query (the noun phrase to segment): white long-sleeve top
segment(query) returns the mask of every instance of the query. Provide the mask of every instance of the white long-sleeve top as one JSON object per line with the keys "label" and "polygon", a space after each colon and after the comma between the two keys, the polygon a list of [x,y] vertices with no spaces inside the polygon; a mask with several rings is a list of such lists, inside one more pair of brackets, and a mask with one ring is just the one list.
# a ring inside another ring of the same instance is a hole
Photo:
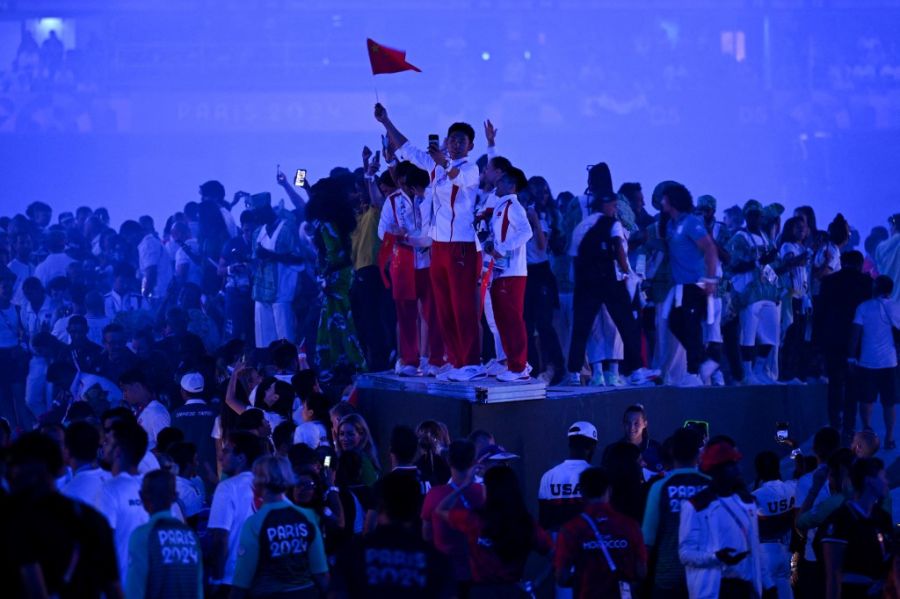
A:
{"label": "white long-sleeve top", "polygon": [[[738,493],[728,497],[716,497],[702,509],[697,509],[691,500],[682,501],[681,506],[679,534],[679,557],[685,568],[690,599],[718,599],[720,582],[723,577],[732,577],[750,581],[760,596],[763,589],[771,586],[771,579],[763,561],[759,541],[758,510],[753,496],[743,500]],[[733,548],[737,552],[750,551],[749,555],[735,566],[725,566],[715,555],[716,551],[728,547]]]}
{"label": "white long-sleeve top", "polygon": [[401,230],[406,236],[406,244],[413,247],[414,253],[415,269],[421,269],[430,267],[430,250],[431,240],[429,236],[429,231],[431,224],[431,210],[430,203],[423,197],[412,199],[400,189],[388,196],[383,204],[378,226],[378,237],[383,240],[386,233],[398,234]]}
{"label": "white long-sleeve top", "polygon": [[489,227],[495,250],[504,256],[495,262],[494,278],[517,276],[527,276],[527,265],[526,246],[533,234],[526,212],[518,200],[516,194],[511,194],[499,198],[490,220]]}
{"label": "white long-sleeve top", "polygon": [[[399,157],[407,160],[428,171],[431,178],[433,216],[430,237],[437,242],[474,242],[478,245],[474,227],[474,212],[479,180],[478,166],[464,158],[450,161],[446,169],[436,164],[428,153],[417,148],[408,142],[396,151]],[[451,179],[448,173],[455,168],[459,170],[455,178]]]}

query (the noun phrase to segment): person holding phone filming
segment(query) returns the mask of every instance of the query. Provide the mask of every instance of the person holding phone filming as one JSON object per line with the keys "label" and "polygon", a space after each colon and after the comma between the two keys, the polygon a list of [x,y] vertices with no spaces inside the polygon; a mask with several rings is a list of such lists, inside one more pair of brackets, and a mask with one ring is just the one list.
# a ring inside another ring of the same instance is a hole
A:
{"label": "person holding phone filming", "polygon": [[454,123],[449,127],[446,141],[446,155],[431,139],[427,152],[417,148],[394,126],[382,104],[375,105],[375,119],[384,125],[391,146],[397,149],[398,158],[408,160],[430,173],[433,206],[431,276],[439,323],[448,358],[454,369],[442,375],[457,380],[472,380],[486,376],[480,362],[479,311],[477,288],[482,259],[474,225],[474,209],[479,180],[479,172],[476,164],[467,160],[468,153],[474,148],[474,129],[468,123]]}
{"label": "person holding phone filming", "polygon": [[759,539],[758,512],[755,498],[747,491],[741,478],[738,462],[743,457],[731,443],[723,440],[707,445],[701,459],[701,471],[712,477],[708,487],[682,503],[679,532],[679,557],[685,568],[690,599],[711,599],[722,597],[733,599],[758,597],[772,585],[763,563]]}

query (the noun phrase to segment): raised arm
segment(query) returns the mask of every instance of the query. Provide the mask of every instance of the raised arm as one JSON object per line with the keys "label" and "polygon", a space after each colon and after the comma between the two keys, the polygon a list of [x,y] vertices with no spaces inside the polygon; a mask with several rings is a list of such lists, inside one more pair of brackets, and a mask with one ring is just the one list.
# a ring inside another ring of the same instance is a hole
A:
{"label": "raised arm", "polygon": [[395,148],[401,148],[409,141],[396,127],[388,116],[385,108],[379,102],[375,106],[375,119],[384,126],[390,143]]}
{"label": "raised arm", "polygon": [[[365,145],[362,152],[364,172],[364,177],[371,202],[373,205],[379,208],[384,204],[385,198],[377,184],[377,174],[380,167],[380,151],[376,151],[373,157],[371,150]],[[371,162],[370,158],[374,158]]]}
{"label": "raised arm", "polygon": [[[304,201],[302,197],[291,184],[285,174],[279,170],[276,177],[277,183],[284,189],[293,205],[299,212],[299,221],[305,220],[306,201]],[[304,189],[306,189],[308,194],[308,181],[304,181]]]}

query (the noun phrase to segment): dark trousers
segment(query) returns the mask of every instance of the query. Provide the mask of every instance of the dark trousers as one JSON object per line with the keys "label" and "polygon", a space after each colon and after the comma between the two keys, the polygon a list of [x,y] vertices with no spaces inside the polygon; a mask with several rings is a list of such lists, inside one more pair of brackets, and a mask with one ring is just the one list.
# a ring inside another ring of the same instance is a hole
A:
{"label": "dark trousers", "polygon": [[798,569],[798,583],[795,588],[795,596],[798,599],[820,599],[825,596],[825,575],[824,568],[818,561],[809,561],[804,559],[799,562]]}
{"label": "dark trousers", "polygon": [[751,582],[739,579],[723,578],[720,584],[719,598],[723,598],[733,599],[759,599],[759,595]]}
{"label": "dark trousers", "polygon": [[864,403],[874,403],[879,397],[883,406],[890,406],[896,404],[896,368],[871,369],[860,367],[857,372],[858,376],[856,381],[860,384],[862,393],[858,394],[854,391],[850,392],[860,397],[860,401]]}
{"label": "dark trousers", "polygon": [[361,346],[365,353],[366,363],[371,371],[382,371],[391,368],[389,359],[391,351],[395,346],[396,326],[396,316],[390,292],[384,285],[376,265],[372,265],[356,271],[350,293],[351,307]]}
{"label": "dark trousers", "polygon": [[0,391],[0,416],[7,419],[14,431],[18,428],[29,431],[34,422],[32,415],[25,402],[25,380],[28,372],[29,356],[22,348],[15,346],[10,348],[0,348]]}
{"label": "dark trousers", "polygon": [[568,360],[568,372],[579,372],[583,366],[588,337],[591,333],[594,321],[604,304],[623,341],[624,349],[623,372],[627,374],[641,366],[641,349],[639,325],[632,311],[631,303],[625,283],[621,281],[608,280],[587,285],[576,281],[573,299],[573,328]]}
{"label": "dark trousers", "polygon": [[646,355],[650,360],[655,354],[656,330],[656,312],[658,308],[656,305],[647,305],[642,310],[639,317],[641,329],[643,334],[646,345]]}
{"label": "dark trousers", "polygon": [[827,393],[829,425],[847,434],[853,433],[856,423],[857,396],[851,390],[859,390],[860,386],[857,380],[857,372],[852,372],[848,369],[846,350],[831,347],[825,349],[825,360],[826,374],[828,378],[828,389]]}
{"label": "dark trousers", "polygon": [[687,372],[691,374],[697,374],[704,356],[703,332],[702,327],[707,311],[707,301],[705,292],[694,284],[683,285],[683,294],[681,306],[677,307],[673,306],[668,317],[668,325],[673,334],[686,350]]}
{"label": "dark trousers", "polygon": [[225,318],[223,334],[226,339],[241,339],[251,343],[255,342],[254,323],[254,302],[251,297],[250,287],[225,287],[224,292],[224,306]]}
{"label": "dark trousers", "polygon": [[794,378],[804,379],[807,375],[810,358],[809,343],[805,340],[805,336],[808,320],[808,315],[802,312],[802,300],[798,298],[792,298],[792,307],[793,321],[785,332],[784,343],[780,355],[782,364],[780,370],[782,380],[790,380]]}
{"label": "dark trousers", "polygon": [[722,323],[725,355],[727,359],[728,368],[730,376],[730,380],[734,380],[738,381],[744,378],[743,368],[740,347],[740,319],[736,316]]}
{"label": "dark trousers", "polygon": [[[528,339],[528,362],[542,372],[549,365],[553,365],[558,373],[562,373],[564,363],[561,346],[553,324],[553,312],[559,305],[556,281],[548,261],[536,264],[529,264],[525,295],[524,317]],[[536,337],[540,337],[540,350],[539,352]]]}
{"label": "dark trousers", "polygon": [[678,588],[666,589],[655,587],[651,590],[650,597],[652,599],[689,599],[689,593],[685,582],[685,584]]}

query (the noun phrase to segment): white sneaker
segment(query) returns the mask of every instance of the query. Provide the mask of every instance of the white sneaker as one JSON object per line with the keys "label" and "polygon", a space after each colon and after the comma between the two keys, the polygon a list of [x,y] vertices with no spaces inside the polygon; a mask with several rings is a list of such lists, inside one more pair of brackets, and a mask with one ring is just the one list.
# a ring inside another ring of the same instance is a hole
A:
{"label": "white sneaker", "polygon": [[681,387],[699,387],[704,386],[703,382],[700,377],[696,374],[687,374],[679,381],[678,386]]}
{"label": "white sneaker", "polygon": [[773,379],[766,370],[764,366],[760,367],[755,367],[753,373],[753,377],[759,382],[756,384],[769,385],[776,385],[779,383]]}
{"label": "white sneaker", "polygon": [[598,371],[594,373],[588,383],[588,386],[597,387],[601,387],[606,385],[605,377],[603,372],[598,370]]}
{"label": "white sneaker", "polygon": [[527,365],[521,372],[515,372],[507,370],[496,376],[497,380],[501,382],[525,382],[530,381],[530,369]]}
{"label": "white sneaker", "polygon": [[709,358],[700,365],[699,375],[704,385],[710,386],[713,373],[719,368],[719,364]]}
{"label": "white sneaker", "polygon": [[627,385],[627,383],[625,379],[619,375],[614,374],[610,372],[605,374],[605,379],[608,386],[615,387],[623,387]]}
{"label": "white sneaker", "polygon": [[722,387],[725,386],[725,381],[724,376],[720,368],[714,372],[711,377],[711,382],[712,386]]}
{"label": "white sneaker", "polygon": [[422,375],[428,377],[435,377],[443,371],[448,370],[452,368],[449,364],[445,364],[441,366],[437,366],[426,362],[421,368]]}
{"label": "white sneaker", "polygon": [[496,377],[502,373],[507,371],[507,366],[495,359],[491,359],[484,367],[487,376],[492,377]]}
{"label": "white sneaker", "polygon": [[435,376],[436,380],[441,381],[449,381],[453,380],[450,376],[454,375],[458,370],[448,363],[439,368]]}
{"label": "white sneaker", "polygon": [[459,382],[465,382],[483,379],[487,377],[484,367],[480,365],[469,365],[452,371],[449,377],[449,380]]}
{"label": "white sneaker", "polygon": [[566,374],[561,384],[563,386],[581,386],[581,377],[580,373],[576,372],[571,372]]}
{"label": "white sneaker", "polygon": [[646,368],[642,367],[632,372],[628,379],[629,384],[636,386],[644,386],[655,382],[661,374],[659,370]]}
{"label": "white sneaker", "polygon": [[397,375],[404,377],[414,377],[419,376],[419,371],[417,367],[410,365],[403,365],[401,366],[398,362]]}

